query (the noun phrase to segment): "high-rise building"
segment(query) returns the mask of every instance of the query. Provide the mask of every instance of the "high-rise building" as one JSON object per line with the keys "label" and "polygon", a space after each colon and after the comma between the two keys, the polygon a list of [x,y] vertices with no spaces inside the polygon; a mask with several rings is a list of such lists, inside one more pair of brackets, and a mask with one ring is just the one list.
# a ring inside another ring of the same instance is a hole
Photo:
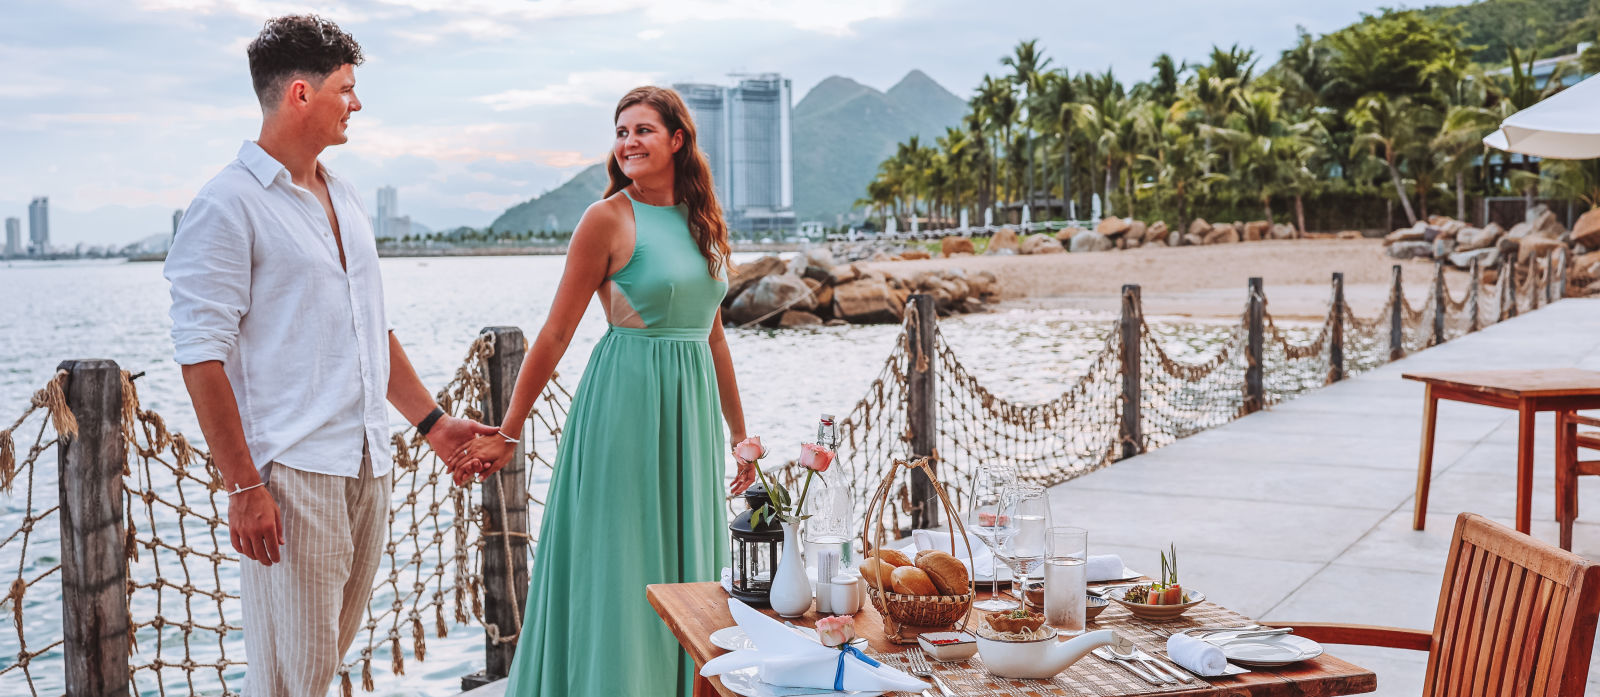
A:
{"label": "high-rise building", "polygon": [[23,250],[21,241],[20,220],[14,217],[5,218],[5,231],[6,237],[5,256],[12,258],[23,256]]}
{"label": "high-rise building", "polygon": [[36,197],[29,203],[29,228],[30,256],[43,256],[48,254],[50,247],[49,238],[48,197]]}
{"label": "high-rise building", "polygon": [[172,234],[175,239],[175,237],[185,213],[185,209],[176,209],[172,216]]}
{"label": "high-rise building", "polygon": [[696,125],[700,147],[709,160],[719,198],[728,221],[734,229],[752,231],[793,229],[794,225],[791,131],[792,111],[791,81],[773,73],[743,76],[734,87],[692,83],[674,85],[689,108]]}
{"label": "high-rise building", "polygon": [[382,186],[377,191],[377,196],[374,220],[374,234],[376,238],[401,237],[409,233],[409,229],[397,231],[393,220],[399,216],[397,201],[397,190],[391,186]]}

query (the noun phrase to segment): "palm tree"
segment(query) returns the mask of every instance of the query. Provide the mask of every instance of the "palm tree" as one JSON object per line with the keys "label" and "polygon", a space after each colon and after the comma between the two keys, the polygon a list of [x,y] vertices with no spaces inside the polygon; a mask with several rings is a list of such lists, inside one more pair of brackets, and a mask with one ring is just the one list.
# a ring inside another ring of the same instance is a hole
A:
{"label": "palm tree", "polygon": [[1040,87],[1040,74],[1050,65],[1051,59],[1044,57],[1038,47],[1038,39],[1019,42],[1012,55],[1001,58],[1002,65],[1012,68],[1011,82],[1024,91],[1020,104],[1020,117],[1025,130],[1026,176],[1026,197],[1029,203],[1033,202],[1034,185],[1033,144],[1032,131],[1033,121],[1038,111],[1035,107],[1035,99]]}
{"label": "palm tree", "polygon": [[1382,93],[1373,93],[1359,99],[1355,108],[1347,114],[1347,119],[1360,133],[1352,145],[1352,152],[1364,149],[1371,151],[1382,150],[1381,157],[1389,173],[1397,195],[1410,224],[1415,224],[1417,218],[1403,184],[1399,168],[1402,153],[1415,154],[1417,135],[1416,122],[1427,108],[1408,97],[1391,98]]}

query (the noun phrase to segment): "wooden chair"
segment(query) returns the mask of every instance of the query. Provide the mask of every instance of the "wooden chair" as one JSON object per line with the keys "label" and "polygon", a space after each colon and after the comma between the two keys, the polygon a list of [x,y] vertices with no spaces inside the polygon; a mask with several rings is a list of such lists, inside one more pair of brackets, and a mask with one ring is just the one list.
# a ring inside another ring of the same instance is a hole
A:
{"label": "wooden chair", "polygon": [[1578,426],[1600,427],[1600,419],[1583,416],[1573,411],[1557,411],[1556,464],[1556,517],[1560,530],[1559,540],[1561,548],[1570,551],[1573,525],[1578,513],[1578,483],[1576,478],[1581,475],[1600,475],[1600,460],[1583,461],[1578,459],[1578,449],[1600,450],[1600,433],[1579,431]]}
{"label": "wooden chair", "polygon": [[1600,605],[1600,565],[1472,513],[1462,513],[1457,519],[1432,633],[1418,630],[1344,624],[1290,623],[1296,634],[1324,643],[1364,645],[1425,651],[1429,654],[1422,697],[1525,697],[1578,697],[1584,694]]}

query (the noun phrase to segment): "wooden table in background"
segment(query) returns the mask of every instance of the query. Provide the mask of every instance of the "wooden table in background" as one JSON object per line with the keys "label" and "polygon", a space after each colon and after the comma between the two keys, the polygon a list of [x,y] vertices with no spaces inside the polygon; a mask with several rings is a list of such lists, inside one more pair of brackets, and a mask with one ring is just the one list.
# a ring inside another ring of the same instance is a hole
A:
{"label": "wooden table in background", "polygon": [[[1541,411],[1570,411],[1600,408],[1600,372],[1566,368],[1542,370],[1459,371],[1434,373],[1406,373],[1401,377],[1425,383],[1425,394],[1422,439],[1417,482],[1414,529],[1424,530],[1432,464],[1437,402],[1443,399],[1514,410],[1519,413],[1517,470],[1516,529],[1526,534],[1531,529],[1531,505],[1535,414]],[[1557,451],[1561,452],[1565,436],[1557,430]]]}
{"label": "wooden table in background", "polygon": [[[1261,669],[1237,676],[1199,679],[1195,689],[1163,692],[1161,696],[1215,696],[1296,697],[1346,695],[1376,690],[1376,677],[1372,672],[1324,653],[1321,657],[1277,669]],[[707,661],[726,652],[710,643],[711,633],[735,624],[728,609],[728,595],[717,582],[649,585],[646,590],[649,601],[691,657],[697,669]],[[904,646],[889,643],[884,637],[882,617],[870,604],[854,617],[857,634],[868,638],[871,652],[890,653],[908,650],[921,651],[916,645]],[[695,697],[736,697],[717,677],[696,679]],[[793,621],[798,625],[812,628],[820,617],[814,610]],[[768,608],[764,613],[778,617]],[[1108,623],[1100,628],[1116,628]]]}

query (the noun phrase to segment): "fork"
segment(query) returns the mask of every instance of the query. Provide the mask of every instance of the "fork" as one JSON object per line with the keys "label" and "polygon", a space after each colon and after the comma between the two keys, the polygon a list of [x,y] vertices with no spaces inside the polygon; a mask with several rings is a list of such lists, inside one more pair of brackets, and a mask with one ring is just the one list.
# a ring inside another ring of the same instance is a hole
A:
{"label": "fork", "polygon": [[[913,676],[932,680],[944,697],[955,697],[933,671],[930,665],[919,650],[909,650],[903,653],[910,667],[910,672]],[[931,697],[930,691],[924,689],[921,694],[925,697]]]}

